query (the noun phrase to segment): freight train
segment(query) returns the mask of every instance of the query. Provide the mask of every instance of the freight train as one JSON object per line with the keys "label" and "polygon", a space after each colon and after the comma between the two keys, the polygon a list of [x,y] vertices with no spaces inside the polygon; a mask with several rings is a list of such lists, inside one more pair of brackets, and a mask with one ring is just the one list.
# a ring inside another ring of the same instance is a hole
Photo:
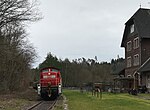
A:
{"label": "freight train", "polygon": [[56,97],[60,95],[62,92],[62,81],[61,74],[59,69],[54,67],[47,67],[40,70],[40,83],[38,85],[38,93],[41,97],[45,99],[46,98]]}

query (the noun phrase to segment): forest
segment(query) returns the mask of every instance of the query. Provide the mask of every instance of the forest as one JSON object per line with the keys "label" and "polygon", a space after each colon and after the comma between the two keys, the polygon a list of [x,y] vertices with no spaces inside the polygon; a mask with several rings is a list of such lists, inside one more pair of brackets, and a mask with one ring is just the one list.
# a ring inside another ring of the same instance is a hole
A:
{"label": "forest", "polygon": [[52,53],[48,53],[47,56],[44,61],[40,64],[39,65],[36,69],[33,69],[34,73],[34,78],[33,78],[35,82],[39,80],[39,70],[45,67],[51,66],[52,67],[56,67],[60,69],[61,71],[63,82],[63,86],[68,87],[79,87],[83,85],[84,84],[89,84],[97,82],[112,83],[113,81],[113,74],[117,74],[116,71],[120,71],[117,69],[121,69],[120,70],[124,67],[124,59],[122,58],[112,59],[110,63],[106,62],[99,62],[97,61],[97,57],[96,55],[94,59],[87,58],[89,59],[85,59],[84,57],[76,59],[75,59],[71,61],[67,58],[63,60],[58,58],[54,55]]}

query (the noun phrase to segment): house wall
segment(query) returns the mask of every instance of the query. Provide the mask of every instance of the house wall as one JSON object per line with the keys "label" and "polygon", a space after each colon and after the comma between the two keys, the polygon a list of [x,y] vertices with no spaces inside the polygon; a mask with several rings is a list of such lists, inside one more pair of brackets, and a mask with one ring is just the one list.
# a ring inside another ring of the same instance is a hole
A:
{"label": "house wall", "polygon": [[141,60],[141,64],[143,64],[150,56],[150,39],[142,39],[141,42],[141,57],[142,55]]}
{"label": "house wall", "polygon": [[[133,43],[134,39],[138,37],[138,34],[132,34],[132,36],[130,35],[129,34],[125,42],[125,61],[126,65],[125,74],[126,78],[129,74],[130,75],[133,77],[134,72],[139,68],[140,64],[141,61],[140,60],[140,59],[139,60],[140,62],[139,63],[139,65],[135,66],[134,65],[134,60],[133,62],[134,56],[134,55],[139,54],[139,58],[140,58],[141,58],[140,50],[141,51],[140,45],[139,43],[139,47],[135,49],[133,47]],[[132,43],[132,50],[131,51],[127,51],[127,42],[128,42],[131,41]],[[130,57],[131,57],[131,67],[127,67],[127,58]]]}
{"label": "house wall", "polygon": [[[130,74],[132,78],[133,76],[133,75],[139,68],[144,62],[145,64],[145,62],[150,56],[150,39],[143,39],[140,41],[139,39],[139,48],[134,49],[133,46],[132,44],[132,50],[131,51],[127,51],[126,46],[125,48],[125,52],[126,66],[127,66],[127,59],[130,55],[131,56],[132,62],[132,63],[131,67],[127,67],[126,67],[125,71],[125,75],[127,78]],[[141,74],[141,84],[142,86],[146,86],[147,87],[149,92],[150,92],[150,79],[148,75],[149,73],[150,75],[150,73],[145,72],[144,74]],[[133,64],[134,60],[133,62],[134,55],[137,55],[135,54],[139,54],[140,61],[139,65],[135,66]],[[137,35],[132,36],[128,37],[128,39],[126,41],[126,45],[127,47],[127,42],[132,41],[132,43],[133,45],[133,41],[135,37],[136,39]]]}

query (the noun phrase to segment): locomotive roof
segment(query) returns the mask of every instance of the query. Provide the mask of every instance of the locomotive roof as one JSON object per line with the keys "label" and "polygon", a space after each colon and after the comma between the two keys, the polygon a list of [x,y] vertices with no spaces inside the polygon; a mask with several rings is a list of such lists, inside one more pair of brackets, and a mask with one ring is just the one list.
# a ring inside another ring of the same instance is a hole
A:
{"label": "locomotive roof", "polygon": [[60,71],[60,69],[55,67],[44,67],[46,68],[42,68],[40,71],[47,69],[55,69]]}

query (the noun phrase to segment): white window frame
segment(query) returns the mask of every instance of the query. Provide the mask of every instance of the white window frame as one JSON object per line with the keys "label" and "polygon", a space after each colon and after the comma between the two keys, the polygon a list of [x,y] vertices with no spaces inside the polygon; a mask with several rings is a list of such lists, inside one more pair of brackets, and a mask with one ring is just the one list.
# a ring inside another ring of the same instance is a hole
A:
{"label": "white window frame", "polygon": [[133,42],[129,41],[127,43],[127,51],[131,51],[132,49],[132,43]]}
{"label": "white window frame", "polygon": [[134,31],[134,25],[133,23],[130,27],[130,33],[133,33]]}
{"label": "white window frame", "polygon": [[131,75],[127,75],[127,77],[133,77]]}
{"label": "white window frame", "polygon": [[139,47],[139,37],[135,37],[137,38],[134,38],[133,43],[133,48],[136,49]]}
{"label": "white window frame", "polygon": [[131,67],[132,65],[132,59],[130,55],[128,58],[127,56],[127,67]]}
{"label": "white window frame", "polygon": [[139,64],[139,54],[135,54],[137,55],[134,55],[133,62],[134,60],[133,64],[134,66],[138,66]]}

